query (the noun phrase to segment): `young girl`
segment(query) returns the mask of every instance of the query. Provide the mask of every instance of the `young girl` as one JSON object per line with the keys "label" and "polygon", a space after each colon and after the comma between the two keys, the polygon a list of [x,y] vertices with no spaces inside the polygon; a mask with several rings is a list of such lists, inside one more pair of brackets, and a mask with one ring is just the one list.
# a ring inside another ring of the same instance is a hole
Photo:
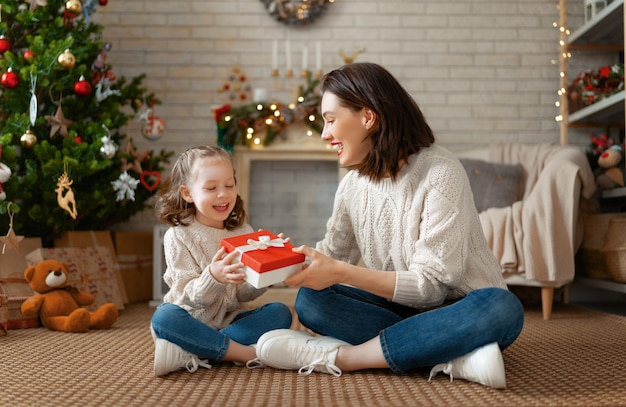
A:
{"label": "young girl", "polygon": [[254,231],[246,222],[242,199],[237,193],[235,176],[229,152],[211,145],[187,149],[174,164],[170,175],[159,190],[156,206],[156,214],[160,221],[171,226],[164,236],[164,251],[167,267],[163,278],[170,289],[164,297],[164,302],[153,313],[151,328],[155,343],[154,374],[159,376],[185,368],[190,372],[195,372],[199,366],[210,368],[207,359],[214,361],[231,361],[244,364],[256,356],[254,346],[261,335],[270,330],[290,327],[292,318],[289,308],[281,303],[270,303],[256,309],[249,310],[245,303],[253,300],[263,294],[267,289],[257,289],[245,282],[245,274],[240,269],[244,265],[236,260],[237,252],[228,254],[219,245],[222,239]]}

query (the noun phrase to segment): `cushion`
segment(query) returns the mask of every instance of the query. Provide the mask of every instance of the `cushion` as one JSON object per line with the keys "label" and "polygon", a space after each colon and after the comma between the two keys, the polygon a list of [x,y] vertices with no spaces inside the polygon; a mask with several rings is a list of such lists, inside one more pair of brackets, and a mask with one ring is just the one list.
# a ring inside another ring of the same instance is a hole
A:
{"label": "cushion", "polygon": [[521,199],[522,193],[522,183],[524,172],[523,167],[519,164],[506,164],[496,163],[473,159],[463,159],[460,160],[467,173],[472,191],[474,196],[474,202],[479,213],[489,208],[497,208],[506,207]]}

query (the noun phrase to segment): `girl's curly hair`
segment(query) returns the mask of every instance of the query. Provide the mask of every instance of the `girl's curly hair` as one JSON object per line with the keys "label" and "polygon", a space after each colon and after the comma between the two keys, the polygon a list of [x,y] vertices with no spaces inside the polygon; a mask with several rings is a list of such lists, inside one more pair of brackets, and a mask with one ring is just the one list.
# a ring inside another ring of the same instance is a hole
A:
{"label": "girl's curly hair", "polygon": [[[189,183],[189,178],[192,174],[193,165],[198,159],[207,158],[211,158],[227,160],[231,160],[230,154],[225,150],[217,146],[198,146],[187,149],[178,159],[173,166],[169,176],[162,184],[157,193],[157,197],[155,205],[155,212],[158,219],[165,224],[172,226],[186,226],[190,224],[190,220],[195,217],[196,210],[195,205],[184,200],[180,193],[181,186]],[[224,228],[228,230],[232,230],[244,224],[246,217],[242,198],[237,194],[237,199],[234,207],[230,215],[224,222]]]}

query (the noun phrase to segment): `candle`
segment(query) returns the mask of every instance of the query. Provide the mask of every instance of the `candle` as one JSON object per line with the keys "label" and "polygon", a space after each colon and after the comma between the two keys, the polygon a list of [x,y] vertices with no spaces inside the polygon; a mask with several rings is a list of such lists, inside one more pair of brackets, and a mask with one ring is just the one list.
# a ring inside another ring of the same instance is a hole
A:
{"label": "candle", "polygon": [[288,71],[292,70],[291,57],[291,53],[290,44],[289,40],[286,40],[285,43],[286,64],[286,68]]}
{"label": "candle", "polygon": [[273,70],[277,70],[278,68],[278,44],[277,40],[274,40],[273,42],[272,57],[272,68]]}
{"label": "candle", "polygon": [[322,66],[321,59],[321,43],[320,41],[316,41],[316,71],[321,71],[322,68],[320,67]]}
{"label": "candle", "polygon": [[306,46],[305,45],[302,49],[302,69],[303,71],[307,71],[308,69],[308,47]]}

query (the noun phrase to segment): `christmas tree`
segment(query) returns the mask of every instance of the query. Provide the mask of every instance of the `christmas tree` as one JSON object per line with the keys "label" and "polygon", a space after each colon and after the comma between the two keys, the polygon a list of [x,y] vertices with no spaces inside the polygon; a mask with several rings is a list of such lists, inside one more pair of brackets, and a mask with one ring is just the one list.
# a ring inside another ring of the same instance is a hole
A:
{"label": "christmas tree", "polygon": [[90,16],[108,0],[25,0],[2,0],[0,7],[0,177],[0,235],[6,231],[29,237],[42,237],[45,246],[66,230],[99,230],[128,219],[134,214],[146,208],[161,179],[161,172],[173,153],[167,151],[138,153],[131,138],[122,132],[130,120],[137,117],[143,120],[142,135],[154,141],[162,135],[164,122],[152,113],[153,104],[159,101],[141,85],[145,75],[130,79],[116,75],[105,59],[110,46],[103,38],[103,27],[90,21]]}

